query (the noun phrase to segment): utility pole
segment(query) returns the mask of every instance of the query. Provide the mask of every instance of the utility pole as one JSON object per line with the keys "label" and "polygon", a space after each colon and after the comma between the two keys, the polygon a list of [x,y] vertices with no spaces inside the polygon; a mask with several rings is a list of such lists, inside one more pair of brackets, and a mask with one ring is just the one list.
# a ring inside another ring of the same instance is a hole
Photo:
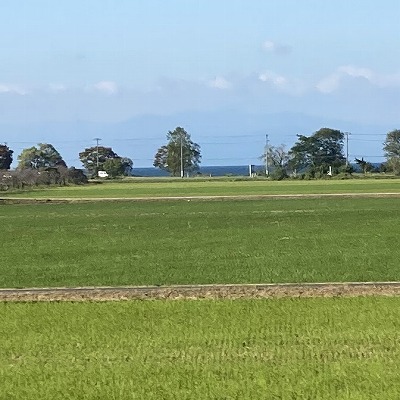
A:
{"label": "utility pole", "polygon": [[97,169],[98,171],[99,163],[99,141],[101,141],[101,138],[94,138],[94,139],[96,142],[96,163]]}
{"label": "utility pole", "polygon": [[269,142],[269,136],[270,135],[266,134],[265,151],[265,173],[267,177],[269,175],[268,164],[268,160]]}
{"label": "utility pole", "polygon": [[180,173],[182,179],[184,176],[183,158],[183,149],[182,132],[180,135],[180,168],[181,172]]}
{"label": "utility pole", "polygon": [[349,135],[351,135],[351,133],[349,132],[345,132],[346,138],[346,167],[348,167],[349,161]]}

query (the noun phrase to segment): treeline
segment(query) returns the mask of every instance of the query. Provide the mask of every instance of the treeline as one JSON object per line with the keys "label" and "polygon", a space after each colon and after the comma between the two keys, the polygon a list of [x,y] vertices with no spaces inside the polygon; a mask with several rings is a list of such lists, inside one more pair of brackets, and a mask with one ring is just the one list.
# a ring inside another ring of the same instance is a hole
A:
{"label": "treeline", "polygon": [[99,170],[105,170],[110,177],[114,177],[122,175],[129,175],[133,166],[133,162],[128,158],[118,156],[110,147],[98,146],[87,148],[79,154],[80,159],[85,169],[78,169],[74,167],[69,168],[59,153],[52,144],[44,143],[37,144],[39,145],[24,149],[18,157],[18,167],[10,172],[10,168],[13,161],[13,150],[9,148],[6,144],[0,145],[0,190],[21,189],[34,186],[53,185],[84,184],[88,182],[88,177],[92,178],[97,176]]}
{"label": "treeline", "polygon": [[[362,158],[351,160],[344,153],[345,133],[338,130],[327,128],[322,128],[309,136],[297,135],[297,141],[290,149],[286,149],[285,145],[273,146],[266,146],[260,158],[264,163],[265,169],[253,172],[258,175],[266,175],[271,179],[279,180],[291,177],[310,179],[317,179],[332,175],[344,174],[351,175],[354,171],[352,164],[356,163],[362,172],[389,172],[400,176],[400,130],[395,130],[388,133],[383,148],[387,161],[381,164],[378,169],[371,163]],[[178,127],[174,131],[167,132],[167,143],[159,148],[154,158],[153,165],[167,171],[173,176],[184,176],[185,171],[192,173],[199,169],[201,158],[200,146],[192,141],[190,135],[182,127]]]}
{"label": "treeline", "polygon": [[[336,174],[352,174],[353,170],[352,163],[356,163],[364,173],[371,172],[389,172],[396,175],[400,175],[400,130],[396,129],[387,133],[383,148],[386,160],[377,171],[373,164],[363,158],[350,160],[344,152],[345,133],[338,130],[327,128],[322,128],[309,136],[297,135],[297,142],[287,151],[284,145],[276,146],[266,146],[264,153],[259,157],[264,161],[265,169],[262,173],[273,179],[284,179],[291,176],[314,179]],[[79,157],[84,169],[69,168],[53,145],[46,143],[41,143],[36,146],[24,149],[18,157],[18,167],[13,171],[9,171],[13,160],[13,151],[6,144],[0,145],[0,190],[7,190],[11,188],[23,188],[27,186],[49,185],[84,184],[90,179],[98,176],[99,171],[104,171],[110,177],[127,176],[132,174],[133,161],[129,158],[120,156],[109,147],[99,146],[90,147],[79,153]],[[191,140],[191,136],[182,127],[177,127],[174,131],[167,132],[167,143],[159,148],[154,157],[153,166],[167,171],[173,176],[184,176],[184,173],[194,173],[198,171],[201,160],[201,150],[199,145]]]}
{"label": "treeline", "polygon": [[298,138],[294,145],[287,151],[284,145],[266,147],[265,152],[260,158],[264,160],[266,172],[272,179],[283,179],[290,176],[308,179],[316,179],[325,177],[329,175],[336,175],[341,174],[350,175],[354,172],[353,163],[357,164],[360,170],[365,173],[370,172],[388,172],[396,175],[400,175],[400,130],[393,130],[386,135],[386,139],[383,145],[383,150],[387,161],[377,167],[363,158],[356,158],[350,161],[344,153],[344,143],[346,134],[338,130],[327,128],[322,128],[309,136],[301,135],[297,135]]}
{"label": "treeline", "polygon": [[83,170],[72,167],[68,168],[60,165],[56,167],[51,167],[40,169],[32,169],[28,168],[24,169],[18,169],[10,171],[5,170],[0,172],[0,191],[4,191],[12,189],[23,189],[28,187],[56,185],[63,186],[70,184],[74,184],[78,185],[87,183],[88,179]]}

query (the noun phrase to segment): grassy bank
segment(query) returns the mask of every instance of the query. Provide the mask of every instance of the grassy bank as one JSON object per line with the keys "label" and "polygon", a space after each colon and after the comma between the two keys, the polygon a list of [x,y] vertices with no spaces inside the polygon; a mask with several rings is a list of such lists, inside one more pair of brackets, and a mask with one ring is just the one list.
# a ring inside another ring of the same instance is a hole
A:
{"label": "grassy bank", "polygon": [[379,281],[400,280],[398,264],[400,249],[397,244],[399,235],[400,199],[394,198],[351,199],[340,198],[336,199],[301,199],[238,201],[173,201],[161,202],[13,205],[1,205],[1,241],[4,250],[0,267],[0,287],[106,285],[149,285],[204,283],[314,282],[331,281]]}
{"label": "grassy bank", "polygon": [[56,303],[0,304],[0,340],[2,344],[0,355],[0,375],[2,379],[0,399],[149,399],[391,399],[399,399],[400,349],[399,345],[400,298],[343,298],[339,299],[291,299],[269,300],[140,302],[104,303]]}

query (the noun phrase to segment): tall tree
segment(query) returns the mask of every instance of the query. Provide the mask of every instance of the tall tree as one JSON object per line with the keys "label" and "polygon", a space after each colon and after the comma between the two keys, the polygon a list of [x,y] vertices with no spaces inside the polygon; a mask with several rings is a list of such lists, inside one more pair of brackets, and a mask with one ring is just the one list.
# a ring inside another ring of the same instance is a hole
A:
{"label": "tall tree", "polygon": [[155,156],[153,164],[154,166],[167,171],[174,176],[179,176],[186,172],[191,172],[197,170],[201,161],[201,155],[200,146],[192,141],[190,134],[185,131],[182,127],[178,127],[173,131],[169,131],[167,134],[168,143],[159,148]]}
{"label": "tall tree", "polygon": [[33,146],[29,148],[24,149],[18,157],[19,164],[18,165],[18,169],[37,169],[52,168],[60,166],[66,167],[66,164],[59,153],[52,144],[44,143],[40,143],[37,147]]}
{"label": "tall tree", "polygon": [[79,153],[80,160],[85,168],[91,176],[96,176],[99,170],[104,170],[104,165],[107,160],[111,159],[120,158],[117,153],[114,152],[111,147],[98,146],[92,146],[94,147],[87,148],[82,152]]}
{"label": "tall tree", "polygon": [[400,175],[400,130],[396,129],[387,133],[386,138],[383,149],[385,153],[385,156],[387,160],[387,167],[393,172],[397,175]]}
{"label": "tall tree", "polygon": [[343,152],[344,140],[344,133],[338,130],[327,128],[321,128],[309,137],[302,135],[298,135],[298,140],[291,149],[289,153],[291,157],[291,165],[293,169],[304,169],[313,174],[317,173],[324,174],[328,171],[330,166],[336,169],[345,164],[346,160]]}
{"label": "tall tree", "polygon": [[288,176],[288,172],[290,157],[288,152],[286,149],[284,144],[277,146],[269,146],[266,154],[264,153],[260,158],[264,163],[268,167],[269,175],[273,179],[279,180],[284,178]]}
{"label": "tall tree", "polygon": [[12,156],[13,152],[8,146],[4,144],[5,145],[0,145],[0,170],[6,170],[10,169],[11,163],[12,165],[13,158]]}

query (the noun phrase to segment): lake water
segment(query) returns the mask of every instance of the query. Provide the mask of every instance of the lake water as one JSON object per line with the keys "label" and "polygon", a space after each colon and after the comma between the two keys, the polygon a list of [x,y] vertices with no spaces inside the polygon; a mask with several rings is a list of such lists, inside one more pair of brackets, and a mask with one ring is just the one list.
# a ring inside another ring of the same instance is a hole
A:
{"label": "lake water", "polygon": [[[204,166],[200,167],[198,173],[202,175],[207,176],[249,176],[249,165],[243,165],[239,166]],[[137,168],[133,167],[133,176],[148,177],[158,177],[171,176],[168,172],[153,167],[141,168]],[[261,165],[253,166],[253,171],[263,170],[264,167]],[[197,173],[191,173],[191,176],[196,176]]]}
{"label": "lake water", "polygon": [[[249,165],[239,165],[234,166],[201,166],[198,173],[205,176],[249,176]],[[168,172],[152,167],[137,168],[133,167],[133,176],[148,177],[166,177],[171,175]],[[265,166],[261,165],[253,165],[253,172],[261,171],[265,171]],[[356,164],[351,163],[356,173],[361,171],[360,167]],[[375,168],[379,168],[382,163],[371,163]],[[191,173],[191,176],[197,176],[197,173]]]}

